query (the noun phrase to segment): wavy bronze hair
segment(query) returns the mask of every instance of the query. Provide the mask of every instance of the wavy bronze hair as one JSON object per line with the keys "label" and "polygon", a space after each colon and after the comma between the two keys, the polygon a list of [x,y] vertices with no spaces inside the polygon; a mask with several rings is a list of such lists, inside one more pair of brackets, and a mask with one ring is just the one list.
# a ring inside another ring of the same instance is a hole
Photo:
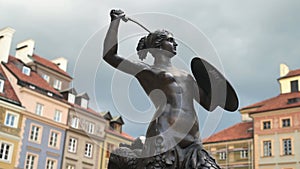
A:
{"label": "wavy bronze hair", "polygon": [[173,33],[166,30],[156,30],[155,32],[151,33],[150,33],[146,36],[142,37],[139,41],[136,49],[138,53],[140,59],[142,60],[146,58],[148,52],[152,53],[150,49],[159,48],[161,47],[161,42],[164,40],[166,40],[168,35]]}

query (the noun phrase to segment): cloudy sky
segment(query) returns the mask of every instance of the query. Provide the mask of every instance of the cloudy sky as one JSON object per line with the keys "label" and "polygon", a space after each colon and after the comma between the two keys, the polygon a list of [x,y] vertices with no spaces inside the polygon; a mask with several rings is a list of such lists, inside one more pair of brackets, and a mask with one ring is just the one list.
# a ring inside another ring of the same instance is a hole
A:
{"label": "cloudy sky", "polygon": [[[201,0],[179,1],[170,0],[160,1],[156,0],[146,1],[88,0],[54,0],[50,1],[38,0],[19,1],[15,0],[0,0],[0,28],[10,26],[16,30],[13,41],[11,53],[14,56],[14,50],[17,43],[30,38],[36,40],[35,53],[43,57],[50,59],[63,56],[69,60],[68,71],[74,78],[73,86],[80,92],[87,91],[91,99],[91,106],[98,110],[110,110],[113,115],[122,115],[126,123],[124,131],[134,136],[144,134],[147,123],[151,117],[153,108],[142,90],[133,78],[114,70],[101,59],[103,39],[109,23],[109,11],[114,8],[119,8],[124,10],[128,16],[136,19],[146,25],[151,30],[165,28],[171,31],[179,42],[178,57],[175,61],[176,65],[189,71],[189,62],[195,55],[203,57],[222,71],[236,89],[240,100],[240,108],[279,94],[279,86],[276,80],[279,76],[279,63],[285,63],[292,69],[300,68],[299,58],[300,48],[300,1],[296,0],[251,0],[246,1],[234,0],[221,1],[213,0]],[[240,121],[241,119],[238,112],[231,113],[219,110],[209,113],[204,111],[201,107],[197,106],[201,123],[201,130],[204,137]],[[121,23],[120,34],[120,52],[126,57],[137,58],[134,54],[137,41],[146,32],[132,23]]]}

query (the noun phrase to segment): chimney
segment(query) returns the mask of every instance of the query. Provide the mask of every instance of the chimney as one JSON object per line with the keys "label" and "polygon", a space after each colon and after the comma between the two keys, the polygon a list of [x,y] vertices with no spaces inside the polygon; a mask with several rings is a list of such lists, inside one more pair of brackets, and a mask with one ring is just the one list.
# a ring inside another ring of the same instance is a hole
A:
{"label": "chimney", "polygon": [[26,40],[18,44],[17,45],[16,54],[15,56],[26,64],[30,63],[31,61],[32,63],[32,57],[34,49],[35,41],[31,39],[27,40]]}
{"label": "chimney", "polygon": [[15,30],[9,27],[7,27],[0,30],[0,62],[4,62],[7,63],[9,55],[12,39],[13,35],[15,31]]}
{"label": "chimney", "polygon": [[280,64],[280,77],[286,76],[289,72],[289,69],[287,65],[285,64]]}
{"label": "chimney", "polygon": [[60,58],[57,58],[51,61],[54,63],[59,66],[59,68],[65,71],[66,73],[67,69],[68,60],[62,57],[58,57]]}

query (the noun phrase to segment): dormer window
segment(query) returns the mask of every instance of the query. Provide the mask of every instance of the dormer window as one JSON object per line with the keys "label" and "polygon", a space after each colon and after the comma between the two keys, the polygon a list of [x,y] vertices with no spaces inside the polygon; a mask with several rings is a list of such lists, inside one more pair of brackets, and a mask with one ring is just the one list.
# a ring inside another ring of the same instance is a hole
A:
{"label": "dormer window", "polygon": [[120,124],[114,123],[112,127],[114,128],[112,129],[121,133],[122,131],[122,126]]}
{"label": "dormer window", "polygon": [[42,78],[49,83],[50,79],[50,77],[48,75],[44,74],[43,73]]}
{"label": "dormer window", "polygon": [[30,76],[31,69],[29,67],[23,66],[22,71],[22,73],[28,76]]}
{"label": "dormer window", "polygon": [[88,108],[88,104],[89,98],[87,94],[88,93],[81,93],[83,94],[78,94],[75,99],[75,104],[79,105],[83,108],[87,109]]}
{"label": "dormer window", "polygon": [[2,79],[0,79],[0,92],[3,93],[4,89],[4,82],[6,82]]}
{"label": "dormer window", "polygon": [[74,104],[75,102],[75,95],[71,93],[69,93],[68,96],[68,102]]}
{"label": "dormer window", "polygon": [[81,103],[81,107],[86,108],[88,107],[88,101],[86,99],[82,98]]}
{"label": "dormer window", "polygon": [[55,79],[53,86],[55,89],[61,90],[61,88],[62,82],[59,80]]}
{"label": "dormer window", "polygon": [[298,92],[299,91],[298,84],[298,80],[295,80],[290,82],[291,84],[291,92]]}

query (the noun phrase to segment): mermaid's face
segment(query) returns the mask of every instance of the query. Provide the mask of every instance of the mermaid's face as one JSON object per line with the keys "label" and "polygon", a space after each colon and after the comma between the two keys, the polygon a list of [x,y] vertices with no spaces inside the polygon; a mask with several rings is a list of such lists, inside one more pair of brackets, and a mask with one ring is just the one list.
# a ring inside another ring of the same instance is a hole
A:
{"label": "mermaid's face", "polygon": [[161,44],[160,48],[173,54],[176,55],[176,46],[178,46],[178,44],[176,43],[172,34],[168,34],[165,39],[161,42]]}

